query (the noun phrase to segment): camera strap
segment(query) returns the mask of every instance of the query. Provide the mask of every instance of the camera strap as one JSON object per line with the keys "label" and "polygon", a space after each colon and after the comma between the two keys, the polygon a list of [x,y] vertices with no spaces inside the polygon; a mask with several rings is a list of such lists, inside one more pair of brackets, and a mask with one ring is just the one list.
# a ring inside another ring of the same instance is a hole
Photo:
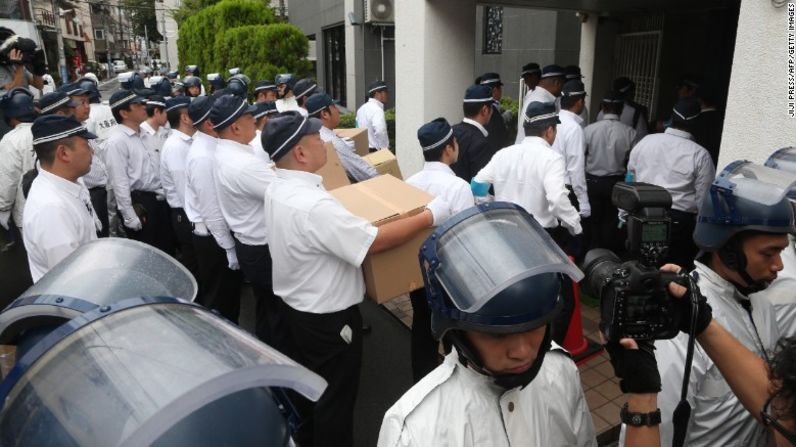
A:
{"label": "camera strap", "polygon": [[681,399],[673,413],[673,432],[672,447],[682,447],[685,442],[686,434],[691,412],[691,406],[687,399],[688,390],[694,351],[696,339],[695,335],[698,313],[698,301],[696,284],[689,274],[689,291],[691,302],[690,322],[689,326],[687,350],[681,393]]}

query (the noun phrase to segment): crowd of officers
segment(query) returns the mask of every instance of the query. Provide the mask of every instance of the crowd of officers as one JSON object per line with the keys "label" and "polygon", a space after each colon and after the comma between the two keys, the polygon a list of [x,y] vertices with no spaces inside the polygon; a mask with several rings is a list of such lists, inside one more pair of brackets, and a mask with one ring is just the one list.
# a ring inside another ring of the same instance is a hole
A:
{"label": "crowd of officers", "polygon": [[[579,68],[529,63],[521,73],[528,90],[519,113],[517,135],[509,135],[506,120],[514,117],[501,109],[502,83],[497,73],[485,73],[467,88],[462,99],[463,121],[452,126],[442,117],[425,124],[416,133],[425,161],[423,170],[405,180],[435,197],[424,212],[377,227],[345,210],[323,187],[316,171],[326,164],[325,142],[333,145],[351,181],[373,178],[378,172],[354,152],[352,143],[332,132],[340,123],[340,110],[312,79],[297,79],[289,73],[255,83],[237,70],[226,80],[218,73],[209,74],[206,94],[197,66],[188,66],[188,75],[178,80],[175,73],[144,78],[136,73],[120,76],[122,86],[103,105],[96,80],[87,77],[65,85],[36,101],[24,87],[7,91],[1,104],[11,130],[0,142],[0,216],[4,227],[17,226],[24,242],[34,282],[77,247],[98,237],[123,236],[150,244],[178,258],[198,278],[198,302],[236,323],[240,314],[240,290],[244,279],[251,283],[256,298],[255,335],[324,377],[330,385],[316,404],[297,399],[305,421],[295,440],[301,445],[353,445],[353,410],[361,370],[363,325],[358,306],[366,291],[360,267],[366,255],[388,250],[482,201],[512,202],[525,209],[565,252],[577,259],[589,248],[600,247],[621,251],[624,234],[610,194],[614,183],[628,179],[660,185],[672,194],[673,235],[669,262],[692,268],[699,243],[692,238],[699,209],[714,178],[721,129],[710,114],[718,112],[696,82],[685,77],[670,119],[663,122],[661,132],[651,131],[646,108],[634,102],[634,83],[621,77],[601,99],[596,122],[590,124]],[[432,333],[432,312],[423,290],[410,293],[414,314],[412,333],[412,370],[416,383],[439,365],[438,342]],[[389,147],[384,107],[389,97],[388,85],[378,80],[368,86],[368,100],[357,112],[357,124],[367,128],[370,148]],[[594,445],[594,430],[579,388],[571,384],[567,402],[556,410],[578,420],[561,421],[554,429],[572,432],[563,438],[578,445]],[[552,325],[551,342],[561,343],[570,317],[566,314]],[[386,417],[383,434],[410,445],[403,425],[390,428]],[[557,357],[549,374],[578,374]],[[541,441],[560,439],[550,434],[535,438]],[[733,288],[735,277],[718,280]],[[248,91],[254,91],[255,104],[248,103]]]}

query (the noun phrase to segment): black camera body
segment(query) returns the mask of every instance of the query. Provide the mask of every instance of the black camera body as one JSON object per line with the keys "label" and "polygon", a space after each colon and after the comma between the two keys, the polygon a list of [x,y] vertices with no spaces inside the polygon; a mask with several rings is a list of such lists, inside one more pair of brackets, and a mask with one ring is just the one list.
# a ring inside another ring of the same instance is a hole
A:
{"label": "black camera body", "polygon": [[660,272],[659,268],[669,248],[671,223],[669,212],[671,205],[671,196],[664,188],[644,183],[616,183],[612,193],[612,201],[615,206],[626,211],[628,236],[626,244],[631,260],[623,262],[617,255],[607,249],[593,249],[586,254],[583,263],[585,278],[583,284],[587,294],[600,298],[601,316],[600,329],[610,341],[627,337],[641,340],[668,339],[677,336],[680,317],[675,303],[667,291],[668,283],[674,281],[687,287],[688,283],[686,275]]}

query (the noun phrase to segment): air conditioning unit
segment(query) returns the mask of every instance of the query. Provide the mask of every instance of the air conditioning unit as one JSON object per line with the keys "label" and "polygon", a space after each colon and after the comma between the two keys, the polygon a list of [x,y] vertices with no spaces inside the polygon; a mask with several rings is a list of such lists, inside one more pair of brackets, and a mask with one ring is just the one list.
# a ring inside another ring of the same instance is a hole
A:
{"label": "air conditioning unit", "polygon": [[365,18],[365,23],[376,24],[394,24],[394,0],[364,0]]}

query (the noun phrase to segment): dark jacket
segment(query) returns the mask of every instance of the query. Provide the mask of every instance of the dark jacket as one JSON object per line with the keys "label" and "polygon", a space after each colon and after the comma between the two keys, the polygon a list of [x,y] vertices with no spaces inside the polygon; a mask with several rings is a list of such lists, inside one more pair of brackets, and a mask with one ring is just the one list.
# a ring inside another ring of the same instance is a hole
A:
{"label": "dark jacket", "polygon": [[453,125],[453,134],[457,139],[459,146],[459,152],[458,161],[451,166],[456,175],[469,183],[474,176],[489,162],[494,154],[497,150],[490,145],[488,140],[479,129],[472,125],[464,122]]}

